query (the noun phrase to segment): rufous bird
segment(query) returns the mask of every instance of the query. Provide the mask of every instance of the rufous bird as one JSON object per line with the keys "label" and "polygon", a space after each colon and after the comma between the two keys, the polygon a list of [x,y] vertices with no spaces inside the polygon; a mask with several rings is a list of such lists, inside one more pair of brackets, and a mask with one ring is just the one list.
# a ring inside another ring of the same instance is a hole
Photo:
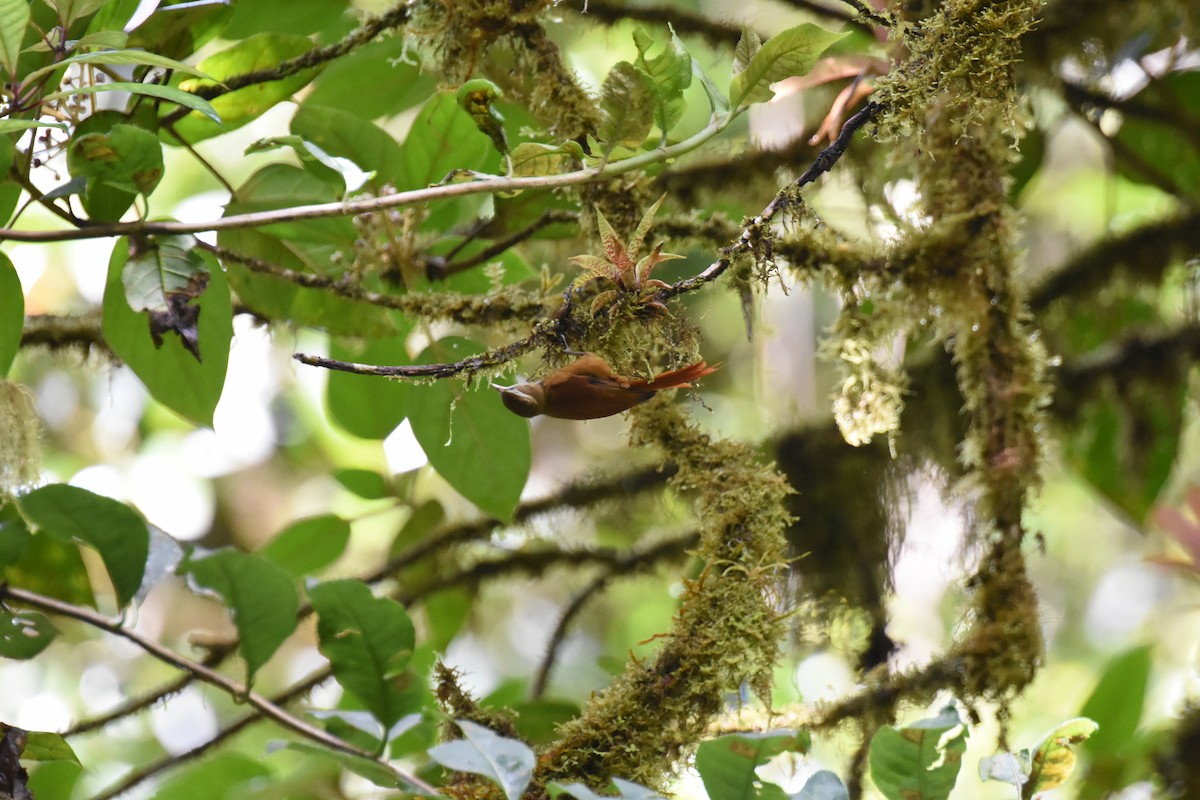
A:
{"label": "rufous bird", "polygon": [[529,418],[541,415],[563,419],[580,420],[596,419],[618,414],[652,398],[658,392],[666,389],[690,387],[692,382],[717,370],[718,366],[709,366],[702,361],[680,369],[666,372],[650,380],[625,378],[615,374],[607,362],[596,354],[588,353],[536,382],[519,383],[510,387],[490,384],[499,391],[505,406],[516,415]]}

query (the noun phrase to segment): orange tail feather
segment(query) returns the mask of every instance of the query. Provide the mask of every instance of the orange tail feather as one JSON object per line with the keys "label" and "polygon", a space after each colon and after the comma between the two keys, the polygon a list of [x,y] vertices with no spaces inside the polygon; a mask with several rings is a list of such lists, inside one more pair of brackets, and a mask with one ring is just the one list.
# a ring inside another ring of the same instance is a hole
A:
{"label": "orange tail feather", "polygon": [[636,383],[632,385],[655,391],[673,388],[691,387],[693,381],[697,380],[716,371],[721,365],[708,366],[704,360],[677,370],[666,372],[649,381],[641,382],[641,387]]}

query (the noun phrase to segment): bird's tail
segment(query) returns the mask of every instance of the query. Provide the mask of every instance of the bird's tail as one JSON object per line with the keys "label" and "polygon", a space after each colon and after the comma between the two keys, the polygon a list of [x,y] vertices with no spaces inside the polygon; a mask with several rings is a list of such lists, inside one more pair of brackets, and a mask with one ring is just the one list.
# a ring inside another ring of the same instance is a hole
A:
{"label": "bird's tail", "polygon": [[644,382],[644,388],[655,391],[673,388],[690,387],[693,381],[697,380],[716,371],[720,365],[708,366],[704,360],[683,368],[663,373],[652,380]]}

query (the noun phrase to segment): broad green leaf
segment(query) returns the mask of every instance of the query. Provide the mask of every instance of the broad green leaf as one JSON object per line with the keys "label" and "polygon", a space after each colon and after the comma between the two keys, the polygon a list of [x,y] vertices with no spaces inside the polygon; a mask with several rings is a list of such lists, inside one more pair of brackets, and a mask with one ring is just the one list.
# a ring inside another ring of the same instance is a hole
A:
{"label": "broad green leaf", "polygon": [[1173,72],[1150,82],[1132,101],[1148,112],[1124,115],[1120,128],[1112,140],[1121,173],[1135,181],[1157,183],[1164,181],[1178,192],[1194,201],[1200,198],[1200,159],[1196,158],[1195,125],[1182,110],[1187,109],[1193,111],[1200,106],[1200,71],[1191,70]]}
{"label": "broad green leaf", "polygon": [[692,57],[671,28],[669,40],[658,55],[649,58],[648,53],[654,43],[650,36],[640,29],[634,31],[634,41],[638,51],[637,65],[653,79],[657,90],[654,117],[665,141],[667,134],[681,118],[686,106],[683,96],[684,90],[690,86],[692,79]]}
{"label": "broad green leaf", "polygon": [[32,765],[28,787],[32,796],[40,800],[71,800],[75,793],[75,789],[84,770],[80,765],[67,761],[51,761]]}
{"label": "broad green leaf", "polygon": [[37,612],[25,610],[16,612],[0,607],[0,658],[19,660],[25,660],[35,657],[57,637],[58,631],[45,616]]}
{"label": "broad green leaf", "polygon": [[219,123],[221,118],[212,104],[202,98],[174,87],[156,84],[114,81],[107,83],[73,88],[67,91],[53,93],[43,97],[44,101],[59,99],[82,94],[95,94],[107,92],[125,92],[154,97],[172,102],[191,109],[195,112],[211,120],[211,124]]}
{"label": "broad green leaf", "polygon": [[966,747],[967,730],[953,707],[947,707],[936,717],[923,720],[903,728],[887,726],[880,729],[872,739],[868,755],[871,777],[880,791],[890,800],[946,800],[953,789],[961,766],[962,755]]}
{"label": "broad green leaf", "polygon": [[30,15],[29,0],[0,0],[0,62],[11,77],[17,78],[17,64]]}
{"label": "broad green leaf", "polygon": [[[193,54],[204,44],[222,31],[232,14],[232,4],[221,2],[196,2],[188,0],[166,0],[146,19],[130,32],[128,47],[148,49],[167,57],[184,58]],[[112,0],[98,14],[92,25],[100,24],[106,27],[125,28],[137,4],[130,10],[123,0]],[[228,76],[219,74],[220,80]]]}
{"label": "broad green leaf", "polygon": [[[408,414],[414,433],[434,468],[456,490],[486,513],[502,520],[511,520],[532,465],[528,422],[507,411],[494,391],[486,387],[472,389],[455,380],[440,380],[432,384],[409,386]],[[483,351],[477,344],[457,337],[446,337],[426,349],[416,361],[421,364],[456,361]]]}
{"label": "broad green leaf", "polygon": [[[302,101],[302,105],[333,107],[366,119],[375,119],[392,116],[419,103],[433,92],[435,83],[431,76],[422,72],[417,64],[404,62],[407,46],[405,36],[393,36],[371,42],[334,61],[314,80],[310,91]],[[371,87],[365,92],[362,87]]]}
{"label": "broad green leaf", "polygon": [[732,66],[732,74],[736,76],[744,72],[754,57],[762,47],[761,37],[752,29],[744,26],[735,49],[734,58]]}
{"label": "broad green leaf", "polygon": [[88,545],[98,552],[108,572],[121,607],[127,605],[134,597],[142,582],[149,550],[149,532],[145,520],[130,506],[81,488],[64,484],[50,484],[23,495],[19,501],[24,512],[38,527],[41,533],[51,535],[63,541],[77,541]]}
{"label": "broad green leaf", "polygon": [[[318,178],[301,168],[288,164],[277,163],[267,165],[250,176],[236,191],[236,200],[227,205],[225,214],[229,216],[292,207],[296,205],[334,202],[340,200],[340,194],[328,181]],[[329,255],[337,248],[349,255],[357,234],[353,222],[348,218],[339,217],[278,223],[256,228],[252,232],[282,238],[293,248],[299,243],[319,243],[329,249],[311,253],[306,249],[301,252],[305,260],[319,259],[321,267],[329,265]],[[344,264],[335,273],[339,278],[345,273]],[[240,231],[222,231],[234,235]]]}
{"label": "broad green leaf", "polygon": [[320,582],[308,590],[309,598],[318,615],[319,650],[329,659],[334,675],[342,686],[359,700],[387,729],[412,710],[410,699],[404,695],[394,679],[401,674],[410,657],[414,644],[414,627],[402,606],[390,599],[374,597],[364,583],[354,580]]}
{"label": "broad green leaf", "polygon": [[828,770],[820,770],[812,775],[798,793],[791,796],[791,800],[849,800],[849,794],[847,788],[836,774]]}
{"label": "broad green leaf", "polygon": [[333,514],[326,514],[298,520],[289,525],[279,533],[260,551],[261,555],[281,567],[295,579],[315,573],[327,567],[341,557],[349,540],[351,529],[347,521]]}
{"label": "broad green leaf", "polygon": [[427,639],[434,649],[444,652],[467,621],[472,606],[470,592],[460,587],[454,587],[430,594],[422,603],[428,625]]}
{"label": "broad green leaf", "polygon": [[390,547],[389,554],[393,556],[397,555],[405,548],[421,540],[443,522],[446,515],[445,510],[441,503],[435,499],[431,499],[413,509],[411,515],[397,534]]}
{"label": "broad green leaf", "polygon": [[[230,283],[240,300],[257,313],[269,319],[320,328],[336,335],[359,336],[393,336],[398,328],[395,314],[377,306],[340,297],[327,289],[302,287],[290,280],[256,272],[236,261],[230,260],[226,262]],[[302,274],[315,274],[330,267],[330,255],[338,249],[334,245],[279,238],[249,229],[223,231],[217,236],[220,245],[242,255]]]}
{"label": "broad green leaf", "polygon": [[788,77],[803,75],[809,72],[826,49],[847,34],[831,32],[810,23],[804,23],[774,35],[754,53],[745,69],[733,78],[729,93],[732,107],[767,101],[774,96],[769,85]]}
{"label": "broad green leaf", "polygon": [[[384,377],[360,375],[332,370],[328,376],[326,400],[330,417],[341,427],[353,435],[368,439],[385,439],[406,417],[409,387],[402,382]],[[333,339],[330,344],[330,356],[336,359],[378,365],[402,365],[411,361],[405,346],[406,329],[389,338],[360,341]]]}
{"label": "broad green leaf", "polygon": [[203,78],[210,78],[205,73],[182,62],[142,50],[104,50],[96,52],[83,53],[63,59],[54,64],[32,71],[24,80],[29,81],[66,65],[75,64],[103,64],[136,65],[158,67],[197,76]]}
{"label": "broad green leaf", "polygon": [[434,96],[423,106],[404,141],[403,150],[403,175],[396,187],[400,190],[417,189],[441,182],[455,169],[484,170],[490,166],[499,164],[499,154],[495,152],[487,136],[479,131],[470,117],[462,112],[453,93],[441,92]]}
{"label": "broad green leaf", "polygon": [[192,235],[160,236],[137,246],[137,253],[129,258],[122,272],[126,300],[134,311],[160,310],[167,307],[170,296],[186,291],[200,275],[207,279],[208,265],[195,248],[197,241]]}
{"label": "broad green leaf", "polygon": [[513,177],[554,175],[569,171],[573,168],[576,161],[582,160],[583,152],[581,146],[576,142],[572,141],[559,145],[552,145],[533,142],[522,142],[512,149],[510,156]]}
{"label": "broad green leaf", "polygon": [[250,792],[250,783],[262,783],[271,776],[271,772],[261,759],[236,752],[223,752],[197,762],[173,775],[154,789],[153,796],[156,800],[211,800],[244,796],[238,792]]}
{"label": "broad green leaf", "polygon": [[399,788],[416,795],[425,796],[425,793],[399,780],[396,773],[383,764],[366,758],[301,741],[283,743],[281,748],[298,752],[312,758],[331,760],[378,786],[390,789]]}
{"label": "broad green leaf", "polygon": [[1154,381],[1107,381],[1075,407],[1075,415],[1064,439],[1064,450],[1068,462],[1096,489],[1136,521],[1144,520],[1165,485],[1175,465],[1188,399],[1185,363],[1170,365],[1161,361]]}
{"label": "broad green leaf", "polygon": [[[84,184],[80,191],[86,213],[93,221],[118,221],[133,204],[138,194],[137,187],[118,188],[91,175],[91,171],[105,164],[90,165],[85,162],[80,167],[81,175],[60,187],[64,191],[69,191],[72,186],[82,179]],[[72,133],[72,141],[76,142],[91,134],[109,136],[115,127],[140,126],[137,120],[124,113],[113,110],[101,110],[81,120]],[[116,175],[118,183],[130,184],[130,178],[122,164],[113,163],[108,166],[108,171]],[[156,140],[152,150],[148,144],[140,150],[149,157],[148,164],[157,158],[161,175],[161,147]],[[136,135],[117,135],[129,143],[125,148],[134,151],[131,155],[137,155],[137,148],[130,147]],[[72,153],[68,148],[68,167],[72,164]],[[153,136],[147,130],[144,135]]]}
{"label": "broad green leaf", "polygon": [[127,192],[150,195],[163,177],[164,168],[162,147],[156,136],[135,126],[122,124],[113,126],[107,133],[91,133],[72,139],[67,154],[68,168],[73,176],[88,178],[90,186],[94,181]]}
{"label": "broad green leaf", "polygon": [[232,332],[232,310],[229,288],[225,274],[207,252],[200,254],[208,266],[209,280],[200,298],[190,301],[198,306],[197,334],[199,359],[186,349],[179,336],[171,334],[162,337],[160,347],[153,341],[148,315],[132,309],[127,302],[122,277],[129,250],[128,240],[120,238],[115,245],[110,262],[103,304],[102,329],[106,340],[118,355],[144,383],[150,393],[158,402],[196,423],[211,426],[213,412],[223,390]]}
{"label": "broad green leaf", "polygon": [[292,578],[284,569],[261,555],[243,553],[227,547],[204,556],[190,558],[180,566],[195,586],[219,595],[228,607],[240,638],[239,648],[247,667],[247,685],[251,684],[255,674],[294,631],[297,625],[298,598]]}
{"label": "broad green leaf", "polygon": [[1032,785],[1028,793],[1030,796],[1059,787],[1069,778],[1075,767],[1076,757],[1072,748],[1088,739],[1099,728],[1095,722],[1086,718],[1077,718],[1062,724],[1046,735],[1033,754],[1030,778]]}
{"label": "broad green leaf", "polygon": [[509,800],[519,800],[532,777],[535,760],[534,752],[522,742],[500,736],[484,726],[465,720],[456,720],[466,738],[442,743],[428,750],[430,757],[449,769],[481,775],[490,779],[500,786]]}
{"label": "broad green leaf", "polygon": [[600,104],[605,116],[597,132],[598,138],[607,145],[621,145],[632,148],[642,146],[654,123],[658,90],[653,78],[642,69],[628,62],[622,61],[613,66],[603,82],[601,89]]}
{"label": "broad green leaf", "polygon": [[41,731],[28,731],[25,748],[22,754],[22,760],[45,762],[54,761],[64,761],[76,764],[81,764],[72,748],[60,734]]}
{"label": "broad green leaf", "polygon": [[[176,123],[175,130],[183,139],[191,143],[234,130],[260,117],[266,110],[289,98],[313,78],[315,70],[309,69],[279,80],[252,85],[223,94],[213,99],[211,106],[214,111],[211,115],[190,114]],[[211,76],[213,80],[190,78],[180,83],[180,89],[194,91],[235,76],[275,67],[281,62],[303,54],[313,47],[310,40],[303,36],[265,32],[249,37],[203,60],[197,67]]]}
{"label": "broad green leaf", "polygon": [[29,548],[33,536],[13,503],[5,503],[0,506],[0,570],[18,562]]}
{"label": "broad green leaf", "polygon": [[279,33],[306,35],[322,33],[331,28],[336,28],[348,5],[346,0],[288,0],[285,14],[280,12],[279,0],[239,0],[234,5],[232,16],[222,34],[223,38],[231,40],[240,39],[267,30]]}
{"label": "broad green leaf", "polygon": [[387,478],[375,471],[355,468],[343,468],[333,471],[333,478],[350,492],[364,499],[372,500],[388,498],[394,496],[393,488]]}
{"label": "broad green leaf", "polygon": [[49,0],[50,4],[57,10],[64,27],[69,29],[73,23],[94,13],[104,4],[106,0]]}
{"label": "broad green leaf", "polygon": [[68,542],[51,535],[38,534],[31,537],[18,561],[5,569],[5,578],[15,585],[77,605],[95,607],[96,603],[87,569],[84,565],[79,546],[73,541]]}
{"label": "broad green leaf", "polygon": [[[98,30],[84,36],[76,42],[76,49],[81,51],[93,48],[104,50],[124,50],[129,37],[123,31],[115,30]],[[132,52],[146,52],[138,50]]]}
{"label": "broad green leaf", "polygon": [[24,316],[24,298],[22,285],[11,261],[4,253],[0,252],[0,378],[6,376],[19,349],[23,330]]}
{"label": "broad green leaf", "polygon": [[1112,659],[1101,674],[1096,686],[1081,710],[1080,716],[1094,721],[1099,727],[1086,741],[1085,749],[1092,755],[1116,755],[1134,739],[1142,714],[1151,667],[1151,649],[1148,645],[1130,649]]}
{"label": "broad green leaf", "polygon": [[291,132],[314,144],[327,154],[348,159],[365,172],[375,172],[375,177],[371,183],[377,188],[387,184],[395,185],[401,178],[404,167],[402,149],[391,136],[373,123],[335,107],[321,107],[305,103],[294,115],[290,124]]}
{"label": "broad green leaf", "polygon": [[796,748],[797,737],[794,731],[770,731],[751,734],[730,734],[701,743],[696,754],[695,765],[710,798],[725,800],[751,800],[764,796],[762,783],[755,770],[778,754]]}

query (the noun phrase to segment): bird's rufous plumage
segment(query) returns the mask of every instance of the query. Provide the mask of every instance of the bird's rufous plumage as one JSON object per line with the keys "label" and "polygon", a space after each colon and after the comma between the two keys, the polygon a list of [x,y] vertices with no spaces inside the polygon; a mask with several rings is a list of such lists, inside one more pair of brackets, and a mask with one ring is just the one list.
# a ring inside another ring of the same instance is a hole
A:
{"label": "bird's rufous plumage", "polygon": [[563,419],[584,420],[605,417],[620,413],[648,400],[661,390],[691,386],[692,382],[715,371],[717,366],[708,366],[704,360],[677,370],[665,372],[650,380],[625,378],[614,373],[609,364],[601,357],[588,353],[537,382],[520,383],[510,387],[492,386],[499,391],[506,408],[521,416],[530,417],[542,414]]}

